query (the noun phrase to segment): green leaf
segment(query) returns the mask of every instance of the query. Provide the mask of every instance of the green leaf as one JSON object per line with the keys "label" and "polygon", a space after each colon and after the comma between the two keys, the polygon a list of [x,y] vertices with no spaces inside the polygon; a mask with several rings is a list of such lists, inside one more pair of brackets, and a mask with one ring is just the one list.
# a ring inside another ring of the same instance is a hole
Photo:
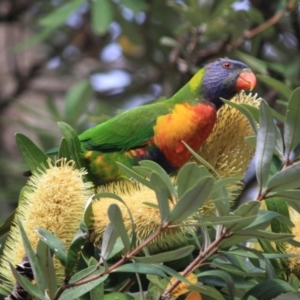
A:
{"label": "green leaf", "polygon": [[69,89],[65,97],[65,114],[67,118],[68,122],[72,123],[70,124],[75,124],[78,120],[82,114],[82,112],[86,111],[87,104],[91,97],[93,92],[90,82],[87,78],[78,82]]}
{"label": "green leaf", "polygon": [[158,203],[162,224],[164,224],[168,219],[170,214],[169,201],[169,200],[173,200],[169,189],[162,179],[158,174],[153,172],[150,176],[150,182],[152,186],[152,188],[155,192]]}
{"label": "green leaf", "polygon": [[120,208],[115,204],[111,204],[108,209],[108,216],[110,221],[115,228],[121,238],[124,245],[126,251],[129,251],[131,247],[130,239],[129,237],[123,221],[122,214]]}
{"label": "green leaf", "polygon": [[126,173],[131,177],[147,187],[151,189],[152,189],[152,186],[149,181],[145,179],[136,172],[124,165],[118,162],[116,162],[120,169],[124,171]]}
{"label": "green leaf", "polygon": [[67,253],[67,262],[65,268],[65,277],[68,278],[70,277],[78,261],[81,250],[85,242],[87,237],[87,233],[80,230],[77,233],[70,246]]}
{"label": "green leaf", "polygon": [[152,263],[150,264],[157,263],[162,263],[170,261],[179,259],[183,257],[185,257],[192,253],[192,251],[196,248],[193,245],[184,247],[171,251],[169,251],[149,256],[143,256],[145,257],[140,256],[134,257],[134,260],[144,263]]}
{"label": "green leaf", "polygon": [[255,155],[256,173],[258,184],[260,191],[265,184],[268,178],[269,173],[273,155],[275,145],[276,135],[275,127],[272,115],[268,106],[265,101],[262,101],[260,107],[260,123],[259,121],[260,126],[257,133],[257,142]]}
{"label": "green leaf", "polygon": [[83,279],[83,280],[92,280],[84,284],[70,288],[69,288],[63,292],[63,293],[59,298],[59,300],[70,300],[77,299],[83,295],[90,291],[103,282],[107,279],[108,275],[108,274],[102,276],[96,279],[91,279],[97,276],[98,276],[103,273],[104,269],[102,268],[98,269],[97,270],[95,266],[91,266],[81,271],[80,271],[74,275],[71,279],[69,283],[74,283]]}
{"label": "green leaf", "polygon": [[288,281],[291,286],[296,290],[298,290],[299,286],[299,280],[297,276],[293,273],[292,272],[289,276],[289,277]]}
{"label": "green leaf", "polygon": [[92,195],[88,200],[85,206],[84,215],[84,221],[88,228],[91,228],[93,224],[94,217],[92,205],[94,199],[94,195]]}
{"label": "green leaf", "polygon": [[10,262],[9,263],[12,273],[16,280],[22,288],[37,299],[44,299],[44,296],[42,292],[38,289],[38,287],[33,284],[25,277],[19,274],[17,271]]}
{"label": "green leaf", "polygon": [[39,289],[43,294],[46,289],[46,285],[42,271],[37,258],[31,246],[28,238],[21,222],[18,219],[18,224],[23,243],[26,253],[29,262],[34,276],[34,278]]}
{"label": "green leaf", "polygon": [[234,108],[241,112],[248,120],[250,125],[254,132],[255,134],[257,131],[257,123],[251,112],[249,111],[248,107],[246,107],[240,104],[238,104],[234,102],[229,101],[225,99],[221,98],[222,101],[226,104],[233,107]]}
{"label": "green leaf", "polygon": [[260,82],[262,82],[266,84],[280,93],[282,97],[286,98],[284,99],[289,99],[290,96],[292,92],[292,90],[285,85],[285,84],[278,80],[265,75],[256,75]]}
{"label": "green leaf", "polygon": [[173,224],[177,224],[185,220],[189,216],[199,210],[205,200],[209,195],[214,185],[214,181],[212,177],[206,176],[208,177],[203,177],[198,180],[193,187],[188,190],[179,200],[175,205],[169,216],[168,223]]}
{"label": "green leaf", "polygon": [[200,293],[200,295],[205,295],[209,296],[209,299],[212,300],[225,300],[225,299],[222,295],[216,288],[206,285],[191,285],[187,288],[191,291],[196,291]]}
{"label": "green leaf", "polygon": [[116,292],[111,292],[111,293],[104,295],[104,297],[102,298],[98,298],[94,300],[98,300],[101,299],[106,300],[133,300],[137,298],[134,298],[134,297],[127,294]]}
{"label": "green leaf", "polygon": [[81,153],[81,145],[77,135],[73,128],[67,124],[63,122],[58,122],[58,125],[62,133],[66,139],[68,145],[70,156],[71,159],[75,162],[77,169],[81,169],[84,164]]}
{"label": "green leaf", "polygon": [[216,181],[215,182],[212,192],[212,193],[217,191],[221,189],[222,188],[226,187],[228,185],[239,182],[243,179],[239,177],[226,177],[228,178],[223,178]]}
{"label": "green leaf", "polygon": [[67,255],[65,247],[61,240],[56,237],[55,235],[48,231],[44,229],[40,228],[35,228],[36,232],[40,235],[40,239],[46,244],[47,244],[62,264],[65,266],[67,262]]}
{"label": "green leaf", "polygon": [[238,236],[238,235],[246,237],[247,235],[249,238],[254,237],[252,238],[264,239],[272,241],[277,243],[278,242],[282,242],[291,240],[293,238],[293,234],[275,233],[270,231],[254,229],[255,230],[250,229],[244,230],[238,231],[233,233],[233,235]]}
{"label": "green leaf", "polygon": [[221,270],[211,270],[207,271],[204,271],[197,275],[197,277],[201,278],[206,277],[218,277],[225,282],[228,288],[228,292],[230,299],[234,299],[235,292],[235,288],[234,283],[232,277],[228,273]]}
{"label": "green leaf", "polygon": [[149,168],[151,170],[157,173],[161,178],[165,184],[168,188],[170,192],[173,197],[176,197],[176,192],[173,184],[169,176],[163,168],[158,164],[152,161],[148,160],[144,160],[139,162],[139,164],[143,167]]}
{"label": "green leaf", "polygon": [[254,201],[254,200],[243,204],[237,208],[234,212],[234,216],[240,216],[244,219],[240,221],[234,225],[230,227],[226,227],[232,232],[239,230],[248,226],[257,218],[257,216],[260,206],[260,202],[258,201]]}
{"label": "green leaf", "polygon": [[125,6],[131,10],[135,13],[136,13],[147,10],[150,6],[143,0],[121,0],[120,2]]}
{"label": "green leaf", "polygon": [[179,170],[176,182],[178,186],[177,190],[178,196],[179,198],[183,196],[183,194],[193,186],[195,185],[195,184],[199,179],[200,178],[205,176],[209,176],[210,174],[205,167],[201,166],[194,162],[188,162]]}
{"label": "green leaf", "polygon": [[51,300],[53,298],[57,290],[57,283],[55,271],[51,254],[50,249],[42,240],[39,240],[36,251],[36,256],[41,269],[42,276],[45,278],[47,293],[48,294]]}
{"label": "green leaf", "polygon": [[75,11],[82,5],[83,5],[85,1],[83,0],[73,0],[69,2],[69,1],[65,4],[59,7],[44,17],[39,20],[39,25],[52,29],[56,28],[64,24],[69,16]]}
{"label": "green leaf", "polygon": [[95,34],[101,35],[105,34],[108,30],[109,26],[113,19],[113,7],[111,1],[107,0],[93,0],[91,3],[92,23],[92,28]]}
{"label": "green leaf", "polygon": [[166,274],[159,268],[159,266],[149,264],[139,263],[131,263],[129,264],[125,264],[120,266],[113,270],[115,271],[112,272],[127,272],[143,274],[150,274],[155,275],[166,278]]}
{"label": "green leaf", "polygon": [[110,254],[113,249],[118,237],[119,236],[117,231],[114,226],[110,223],[109,223],[106,228],[104,232],[103,237],[101,248],[101,257],[105,260],[108,258]]}
{"label": "green leaf", "polygon": [[[277,299],[274,300],[299,300],[300,298],[300,292],[288,292],[290,293],[286,293],[281,295],[275,298]],[[293,275],[292,273],[291,275]]]}
{"label": "green leaf", "polygon": [[66,158],[68,162],[69,160],[70,162],[71,158],[68,145],[67,140],[64,138],[62,138],[59,148],[58,157],[61,158]]}
{"label": "green leaf", "polygon": [[[96,300],[103,299],[104,295],[104,282],[101,283],[95,287],[90,291],[90,300]],[[93,257],[92,257],[89,259],[88,266],[96,266],[98,263],[98,261]]]}
{"label": "green leaf", "polygon": [[31,172],[40,172],[41,167],[42,165],[47,166],[48,164],[47,165],[48,156],[39,148],[26,136],[24,134],[18,133],[16,135],[16,142],[19,150],[25,162],[29,168]]}
{"label": "green leaf", "polygon": [[250,295],[254,296],[258,299],[270,300],[279,295],[283,293],[290,292],[294,292],[295,290],[286,282],[282,280],[278,279],[269,279],[271,280],[266,280],[260,283],[259,283],[248,291],[246,293],[243,297],[242,300],[247,300]]}
{"label": "green leaf", "polygon": [[235,50],[234,53],[240,60],[244,62],[251,68],[257,72],[261,74],[267,75],[268,74],[267,67],[267,63],[264,61],[253,56],[237,50]]}
{"label": "green leaf", "polygon": [[300,182],[299,178],[300,172],[300,162],[297,162],[290,166],[277,173],[272,177],[270,179],[267,184],[268,191],[286,191],[284,190],[299,188],[300,186]]}

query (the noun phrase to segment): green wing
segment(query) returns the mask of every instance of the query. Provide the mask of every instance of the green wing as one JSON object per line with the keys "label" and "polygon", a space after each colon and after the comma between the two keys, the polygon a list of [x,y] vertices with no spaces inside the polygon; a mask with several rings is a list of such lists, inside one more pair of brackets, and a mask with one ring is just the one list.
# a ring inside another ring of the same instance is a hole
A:
{"label": "green wing", "polygon": [[87,130],[78,136],[85,149],[90,150],[95,150],[104,152],[119,151],[127,150],[141,146],[147,142],[151,137],[152,139],[154,133],[153,128],[156,122],[158,116],[168,114],[173,106],[174,105],[167,101],[147,105],[126,111],[112,118],[107,121]]}

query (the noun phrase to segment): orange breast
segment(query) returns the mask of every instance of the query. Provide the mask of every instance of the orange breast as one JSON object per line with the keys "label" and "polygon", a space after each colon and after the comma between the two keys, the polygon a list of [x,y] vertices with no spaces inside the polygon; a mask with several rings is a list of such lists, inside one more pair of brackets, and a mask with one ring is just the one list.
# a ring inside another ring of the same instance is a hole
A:
{"label": "orange breast", "polygon": [[193,150],[197,151],[210,134],[216,122],[216,110],[212,106],[204,104],[200,104],[196,106],[192,106],[188,104],[176,104],[173,110],[170,114],[158,117],[156,124],[154,127],[154,142],[163,153],[170,164],[175,167],[180,167],[190,159],[191,155],[182,142],[183,141],[187,143]]}

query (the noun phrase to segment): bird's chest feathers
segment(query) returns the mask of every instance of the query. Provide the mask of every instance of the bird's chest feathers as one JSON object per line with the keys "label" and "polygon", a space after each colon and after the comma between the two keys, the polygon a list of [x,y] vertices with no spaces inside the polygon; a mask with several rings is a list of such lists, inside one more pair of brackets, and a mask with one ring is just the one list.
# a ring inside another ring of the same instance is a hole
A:
{"label": "bird's chest feathers", "polygon": [[189,145],[195,151],[199,149],[211,132],[216,122],[216,111],[214,107],[204,104],[199,104],[196,106],[192,106],[188,104],[176,104],[174,108],[170,114],[158,117],[156,124],[154,127],[154,142],[164,154],[169,163],[175,167],[180,167],[190,159],[191,155],[182,142],[183,141]]}

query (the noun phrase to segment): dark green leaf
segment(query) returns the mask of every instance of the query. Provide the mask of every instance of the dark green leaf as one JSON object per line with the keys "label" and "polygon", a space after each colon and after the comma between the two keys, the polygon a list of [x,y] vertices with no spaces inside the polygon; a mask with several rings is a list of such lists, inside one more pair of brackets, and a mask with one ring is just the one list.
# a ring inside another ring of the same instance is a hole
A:
{"label": "dark green leaf", "polygon": [[67,254],[67,262],[65,268],[65,277],[68,278],[70,277],[78,261],[79,257],[82,247],[85,242],[87,237],[87,233],[86,232],[78,231],[69,248]]}
{"label": "dark green leaf", "polygon": [[58,287],[57,283],[55,270],[52,257],[51,254],[50,249],[51,248],[47,247],[47,274],[48,290],[50,298],[53,299]]}
{"label": "dark green leaf", "polygon": [[67,262],[67,255],[65,247],[63,243],[54,235],[50,232],[44,229],[40,228],[36,228],[37,233],[40,235],[40,239],[46,244],[47,244],[62,264],[65,266]]}
{"label": "dark green leaf", "polygon": [[149,8],[149,4],[148,4],[143,0],[121,0],[120,2],[131,10],[135,13],[136,13],[147,10]]}
{"label": "dark green leaf", "polygon": [[95,0],[91,2],[92,24],[92,28],[94,32],[95,33],[101,35],[105,34],[107,31],[110,23],[112,22],[113,18],[113,11],[112,2],[108,0]]}
{"label": "dark green leaf", "polygon": [[212,177],[203,177],[196,182],[194,186],[187,191],[179,200],[174,207],[170,214],[168,221],[171,224],[177,224],[185,220],[189,216],[199,210],[199,209],[209,195],[214,185],[214,181]]}
{"label": "dark green leaf", "polygon": [[254,296],[258,299],[270,300],[279,295],[283,293],[290,292],[294,292],[295,290],[286,282],[282,280],[278,279],[272,279],[270,280],[266,280],[258,284],[252,288],[248,291],[246,293],[243,297],[242,300],[247,300],[250,295]]}
{"label": "dark green leaf", "polygon": [[25,162],[29,168],[31,172],[40,172],[41,168],[42,165],[47,166],[48,164],[47,165],[48,156],[39,148],[26,136],[24,134],[18,133],[16,135],[16,142],[19,150]]}
{"label": "dark green leaf", "polygon": [[234,235],[236,236],[240,235],[245,237],[248,236],[249,238],[252,237],[260,239],[264,239],[269,240],[275,242],[282,242],[291,240],[293,237],[293,235],[291,234],[275,233],[270,231],[262,230],[255,230],[248,229],[250,230],[243,230],[235,232]]}
{"label": "dark green leaf", "polygon": [[[107,300],[133,300],[137,298],[134,298],[134,297],[127,294],[115,292],[111,292],[113,293],[106,294],[103,298],[100,299]],[[100,298],[96,299],[94,300],[99,300]]]}
{"label": "dark green leaf", "polygon": [[[90,291],[90,300],[96,300],[103,299],[104,295],[104,282],[101,283],[95,287]],[[98,261],[93,257],[91,257],[88,263],[88,266],[94,266],[98,264]]]}
{"label": "dark green leaf", "polygon": [[188,256],[195,248],[194,246],[188,246],[181,248],[171,251],[169,251],[149,256],[143,256],[145,257],[140,256],[134,257],[135,260],[139,262],[146,263],[152,263],[150,264],[157,263],[162,263],[174,260],[180,259],[180,258]]}
{"label": "dark green leaf", "polygon": [[10,229],[15,216],[15,210],[0,226],[0,238],[4,235],[9,232]]}
{"label": "dark green leaf", "polygon": [[235,50],[234,53],[240,60],[244,62],[252,69],[261,74],[265,74],[266,75],[268,74],[267,67],[267,63],[264,61],[253,56],[237,50]]}
{"label": "dark green leaf", "polygon": [[68,144],[66,139],[64,138],[62,138],[59,148],[58,157],[61,158],[66,158],[68,162],[70,159],[71,161],[71,156],[69,150]]}
{"label": "dark green leaf", "polygon": [[127,231],[124,224],[122,214],[120,208],[115,204],[111,204],[108,209],[108,216],[110,221],[115,228],[121,238],[123,243],[126,250],[127,251],[129,251],[131,247],[130,239],[128,235]]}
{"label": "dark green leaf", "polygon": [[129,263],[131,264],[127,264],[121,265],[122,266],[115,268],[113,272],[129,272],[143,274],[151,274],[156,275],[162,277],[166,277],[166,275],[159,267],[159,266],[149,264],[139,263]]}
{"label": "dark green leaf", "polygon": [[257,134],[257,142],[255,156],[256,171],[256,175],[260,191],[265,184],[268,178],[269,173],[273,155],[273,153],[275,146],[276,134],[275,127],[272,115],[268,106],[265,101],[262,101],[260,107],[260,125]]}
{"label": "dark green leaf", "polygon": [[169,201],[169,200],[173,200],[172,199],[171,193],[168,187],[164,182],[161,177],[161,176],[156,173],[153,172],[150,176],[150,182],[152,186],[152,188],[155,192],[158,203],[161,219],[162,224],[164,224],[168,219],[170,214]]}
{"label": "dark green leaf", "polygon": [[299,280],[297,276],[293,273],[292,272],[289,276],[289,278],[288,283],[296,290],[300,289],[299,288]]}
{"label": "dark green leaf", "polygon": [[43,294],[46,289],[46,285],[44,277],[40,266],[37,258],[30,244],[30,242],[23,227],[22,223],[18,220],[18,224],[23,243],[26,253],[29,262],[37,285]]}

